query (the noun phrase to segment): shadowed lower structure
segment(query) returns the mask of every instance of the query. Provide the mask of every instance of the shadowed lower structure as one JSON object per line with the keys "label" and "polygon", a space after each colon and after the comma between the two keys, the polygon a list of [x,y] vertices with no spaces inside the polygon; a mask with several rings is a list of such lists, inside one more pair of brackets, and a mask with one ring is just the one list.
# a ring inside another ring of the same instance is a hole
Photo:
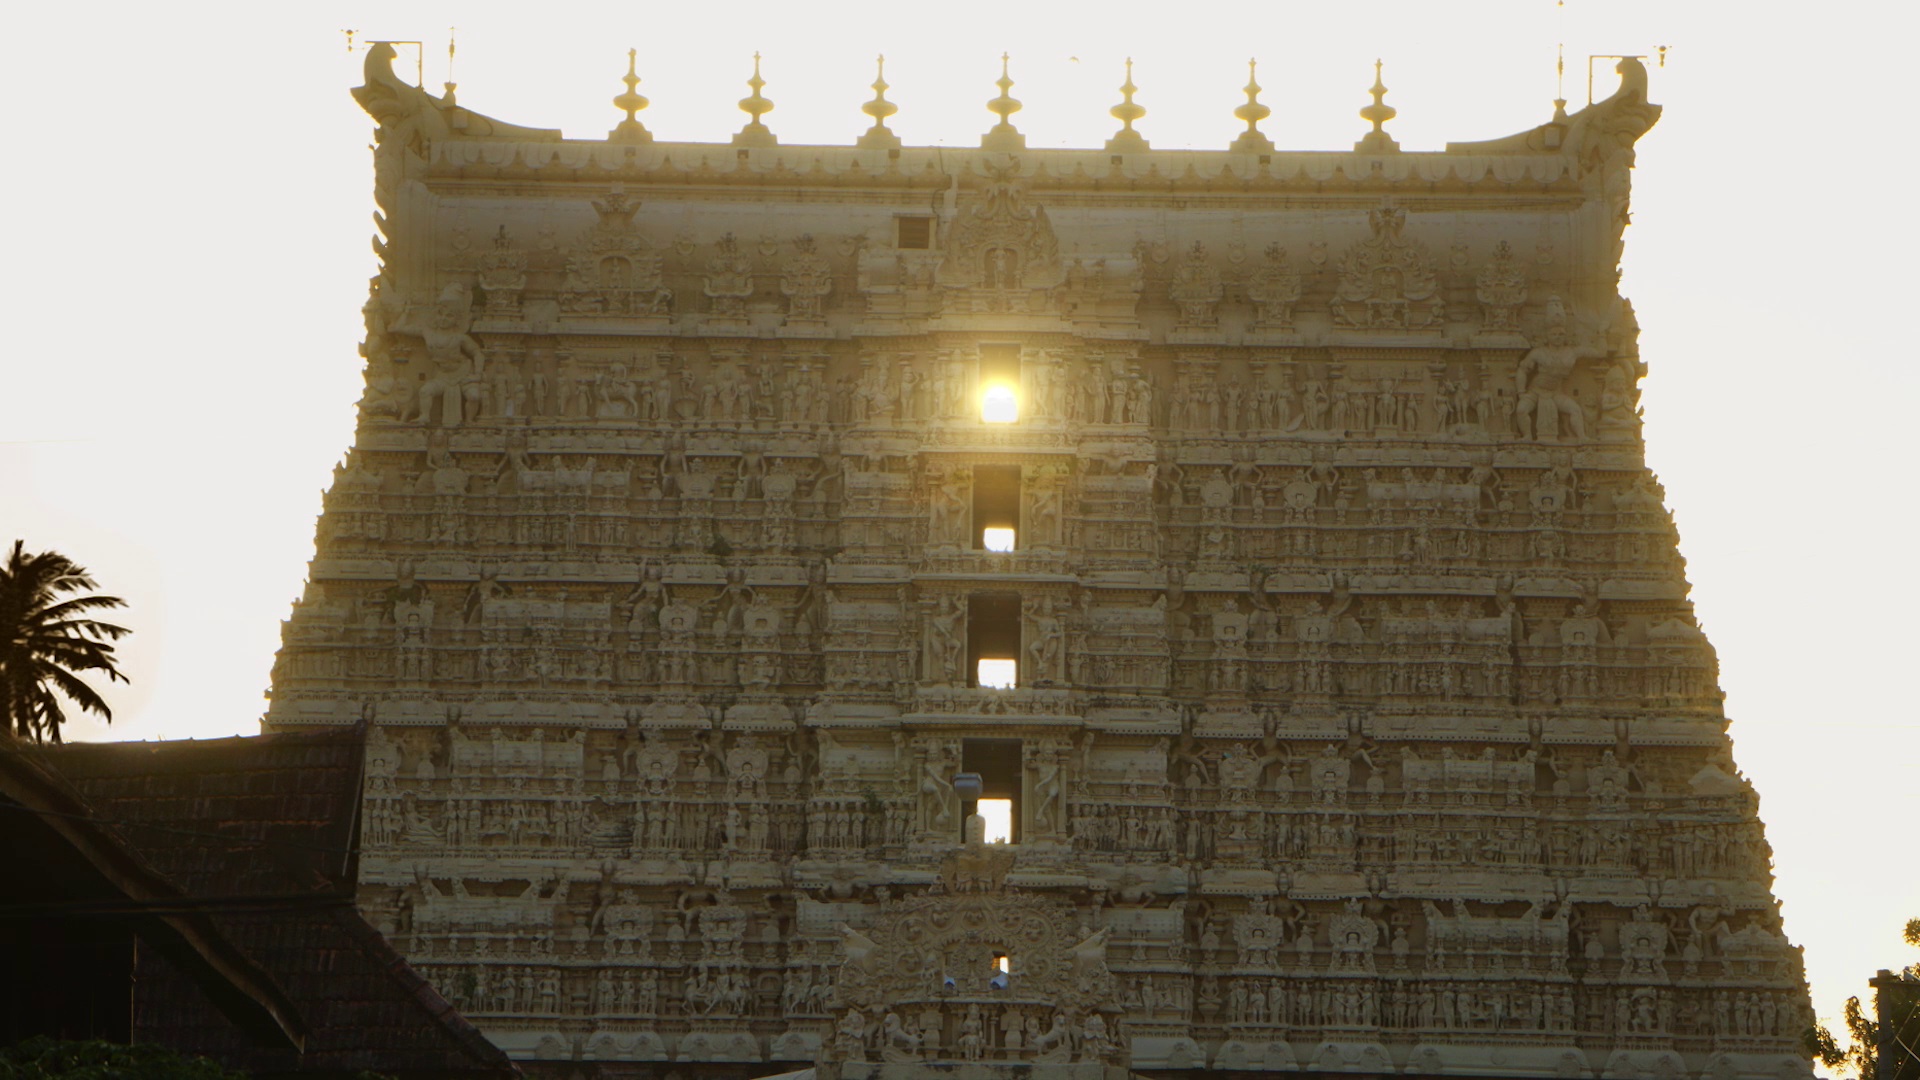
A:
{"label": "shadowed lower structure", "polygon": [[359,917],[352,904],[364,731],[346,728],[204,742],[97,744],[0,751],[0,843],[39,872],[7,889],[0,920],[15,959],[38,955],[37,977],[10,979],[9,1033],[149,1042],[200,1055],[254,1075],[513,1077],[517,1071]]}

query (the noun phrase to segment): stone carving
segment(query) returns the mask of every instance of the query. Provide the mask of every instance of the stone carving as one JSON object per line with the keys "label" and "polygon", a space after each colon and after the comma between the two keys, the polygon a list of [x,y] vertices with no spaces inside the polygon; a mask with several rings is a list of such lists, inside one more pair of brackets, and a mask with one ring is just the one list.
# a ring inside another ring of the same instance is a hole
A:
{"label": "stone carving", "polygon": [[[1655,116],[1634,63],[1614,97],[1504,143],[1347,156],[1070,151],[712,147],[624,138],[602,148],[498,124],[393,78],[390,47],[375,47],[360,95],[376,118],[382,269],[368,307],[367,384],[354,445],[327,493],[314,562],[275,665],[268,725],[368,724],[358,901],[412,964],[533,1073],[595,1068],[657,1080],[818,1070],[822,1080],[928,1073],[1069,1080],[1202,1069],[1530,1076],[1646,1073],[1779,1080],[1807,1016],[1798,956],[1780,935],[1755,797],[1732,760],[1711,649],[1693,613],[1671,518],[1642,455],[1634,313],[1610,294],[1633,139]],[[981,376],[1019,380],[1019,420],[983,421]],[[1447,213],[1445,275],[1411,236]],[[1013,551],[975,547],[980,514],[1016,527]],[[1013,688],[976,686],[980,658],[1016,660]],[[1008,819],[1008,842],[986,843],[977,798]],[[620,175],[585,222],[580,184]],[[1328,235],[1367,212],[1365,237]]]}
{"label": "stone carving", "polygon": [[503,224],[494,238],[490,250],[482,256],[479,266],[478,280],[487,315],[505,318],[517,318],[521,313],[521,300],[528,281],[526,273],[529,262],[528,253],[517,249]]}
{"label": "stone carving", "polygon": [[965,649],[964,632],[964,613],[955,597],[949,595],[927,602],[932,608],[925,622],[926,630],[925,653],[923,661],[923,680],[932,685],[939,686],[961,685],[963,677],[962,669]]}
{"label": "stone carving", "polygon": [[1476,278],[1476,295],[1482,310],[1482,330],[1488,332],[1512,332],[1518,330],[1517,311],[1527,298],[1527,276],[1514,256],[1509,243],[1503,239],[1495,247],[1492,257],[1479,271]]}
{"label": "stone carving", "polygon": [[704,292],[709,301],[710,317],[720,321],[737,321],[745,318],[747,302],[754,294],[754,278],[751,260],[740,253],[736,239],[732,233],[726,233],[716,241],[714,255],[708,260]]}
{"label": "stone carving", "polygon": [[1564,307],[1556,297],[1548,301],[1548,325],[1543,343],[1530,349],[1521,361],[1515,381],[1518,396],[1515,408],[1515,425],[1522,438],[1558,441],[1564,433],[1572,441],[1586,438],[1586,415],[1584,407],[1571,392],[1570,383],[1580,360],[1602,355],[1600,351],[1573,343]]}
{"label": "stone carving", "polygon": [[[1117,1011],[1117,984],[1107,964],[1108,931],[1075,930],[1072,908],[1056,900],[1007,888],[1003,879],[1013,860],[1005,856],[992,872],[946,871],[942,879],[968,886],[962,890],[882,903],[869,932],[841,925],[843,961],[835,978],[834,1006],[841,1014],[830,1062],[868,1062],[874,1052],[885,1062],[994,1060],[1008,1062],[1057,1063],[1112,1060],[1115,1049],[1104,1013]],[[950,868],[990,859],[988,847],[975,842],[948,858]],[[871,1038],[872,1018],[879,1016],[878,1039]]]}
{"label": "stone carving", "polygon": [[566,273],[557,297],[562,313],[589,315],[661,316],[667,314],[673,293],[664,284],[661,256],[635,226],[633,220],[640,207],[639,201],[629,198],[623,190],[616,188],[591,204],[600,220],[583,234],[566,256]]}
{"label": "stone carving", "polygon": [[1352,246],[1340,260],[1339,281],[1330,309],[1334,325],[1370,329],[1437,329],[1445,315],[1439,284],[1424,246],[1403,236],[1407,211],[1388,205],[1367,212],[1371,235]]}
{"label": "stone carving", "polygon": [[387,330],[391,335],[419,337],[424,347],[426,373],[411,406],[399,419],[455,427],[476,413],[487,358],[469,331],[471,324],[471,292],[464,285],[452,284],[443,288],[430,315],[422,318],[406,307]]}
{"label": "stone carving", "polygon": [[[1247,297],[1255,306],[1255,326],[1261,329],[1286,330],[1293,328],[1294,305],[1301,297],[1300,275],[1288,260],[1286,250],[1276,243],[1267,245],[1263,262],[1250,274],[1246,288]],[[1276,426],[1269,422],[1268,428]]]}
{"label": "stone carving", "polygon": [[814,238],[809,234],[804,234],[794,241],[795,253],[784,266],[781,281],[781,291],[789,300],[788,324],[819,323],[823,318],[822,309],[824,301],[832,290],[832,276],[826,261],[817,254]]}
{"label": "stone carving", "polygon": [[927,534],[928,543],[949,546],[958,546],[965,543],[970,530],[971,516],[970,498],[971,494],[970,470],[945,469],[929,472],[930,506]]}
{"label": "stone carving", "polygon": [[974,205],[962,211],[947,227],[944,257],[939,266],[939,282],[948,288],[975,289],[1000,292],[1050,288],[1059,283],[1061,272],[1058,242],[1044,207],[1028,202],[1026,185],[1017,178],[1017,163],[1002,167],[990,166],[987,180]]}
{"label": "stone carving", "polygon": [[1023,639],[1025,646],[1024,670],[1034,686],[1044,687],[1058,684],[1062,680],[1065,643],[1063,621],[1056,615],[1051,597],[1027,599],[1023,605]]}
{"label": "stone carving", "polygon": [[1179,312],[1178,325],[1183,328],[1204,329],[1217,325],[1217,306],[1224,293],[1219,272],[1212,267],[1204,244],[1196,241],[1187,255],[1175,270],[1168,291]]}

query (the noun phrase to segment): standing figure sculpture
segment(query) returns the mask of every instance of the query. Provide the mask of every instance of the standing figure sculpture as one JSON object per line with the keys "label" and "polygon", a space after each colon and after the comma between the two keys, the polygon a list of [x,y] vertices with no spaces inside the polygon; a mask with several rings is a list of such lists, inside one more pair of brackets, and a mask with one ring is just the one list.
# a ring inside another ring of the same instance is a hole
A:
{"label": "standing figure sculpture", "polygon": [[470,402],[477,413],[486,358],[477,341],[468,332],[471,322],[471,293],[466,285],[457,283],[446,286],[424,324],[414,316],[410,304],[389,324],[388,333],[420,337],[425,347],[428,366],[426,380],[420,385],[410,411],[401,419],[431,422],[435,405],[440,405],[439,422],[446,427],[459,426]]}
{"label": "standing figure sculpture", "polygon": [[1515,379],[1518,394],[1514,422],[1522,438],[1556,442],[1563,427],[1575,439],[1586,439],[1585,409],[1568,387],[1580,360],[1603,356],[1602,351],[1573,344],[1567,325],[1566,313],[1558,298],[1551,298],[1548,305],[1549,323],[1544,344],[1532,348],[1521,360]]}

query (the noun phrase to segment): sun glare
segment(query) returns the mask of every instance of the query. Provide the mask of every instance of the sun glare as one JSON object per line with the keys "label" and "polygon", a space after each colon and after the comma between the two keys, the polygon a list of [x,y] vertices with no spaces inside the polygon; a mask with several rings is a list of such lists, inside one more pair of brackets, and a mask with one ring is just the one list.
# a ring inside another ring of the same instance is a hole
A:
{"label": "sun glare", "polygon": [[987,387],[983,399],[982,420],[991,423],[1010,423],[1018,420],[1018,400],[1013,388],[1003,384],[995,384]]}
{"label": "sun glare", "polygon": [[1015,687],[1017,675],[1017,661],[1013,659],[999,659],[983,658],[978,661],[977,672],[977,683],[981,688],[1010,689]]}
{"label": "sun glare", "polygon": [[1011,843],[1011,825],[1012,801],[1007,799],[981,799],[976,802],[976,812],[985,820],[985,842],[990,843]]}
{"label": "sun glare", "polygon": [[1014,550],[1015,544],[1015,529],[1007,527],[988,527],[983,529],[982,544],[986,551],[997,552],[1010,552]]}

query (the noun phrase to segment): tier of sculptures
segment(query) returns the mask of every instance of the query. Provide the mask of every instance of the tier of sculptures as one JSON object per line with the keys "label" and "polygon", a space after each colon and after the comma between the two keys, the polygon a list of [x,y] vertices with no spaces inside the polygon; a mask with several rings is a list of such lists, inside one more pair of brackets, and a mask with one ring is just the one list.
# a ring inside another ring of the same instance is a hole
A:
{"label": "tier of sculptures", "polygon": [[[1653,122],[1637,63],[1616,97],[1518,137],[1435,155],[1402,155],[1383,134],[1352,160],[1266,162],[1254,131],[1229,175],[1148,155],[860,150],[791,158],[760,127],[724,153],[652,142],[632,117],[604,147],[502,124],[425,95],[369,61],[383,267],[367,310],[367,384],[355,444],[327,493],[313,569],[276,663],[269,726],[364,723],[367,733],[359,903],[411,962],[503,1049],[535,1068],[716,1080],[811,1065],[822,1080],[1030,1074],[1036,1080],[1112,1080],[1128,1069],[1797,1080],[1808,1013],[1800,955],[1782,936],[1755,795],[1732,761],[1713,653],[1693,614],[1675,529],[1640,444],[1638,327],[1614,286],[1632,141]],[[989,844],[979,799],[1004,800],[1007,836]]]}

